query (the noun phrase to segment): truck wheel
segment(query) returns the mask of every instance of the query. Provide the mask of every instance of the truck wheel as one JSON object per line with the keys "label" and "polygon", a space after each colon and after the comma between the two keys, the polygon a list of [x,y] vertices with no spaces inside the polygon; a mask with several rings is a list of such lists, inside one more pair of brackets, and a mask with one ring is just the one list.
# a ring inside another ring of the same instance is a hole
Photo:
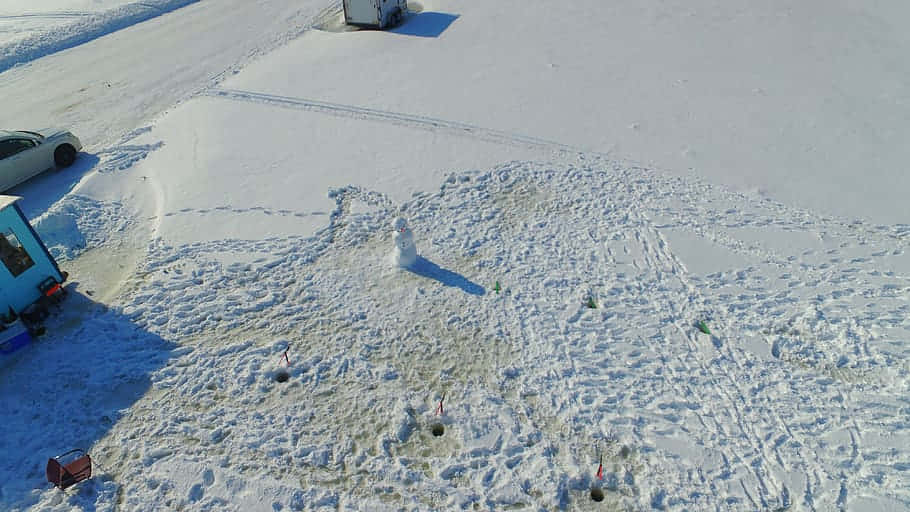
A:
{"label": "truck wheel", "polygon": [[62,144],[55,149],[54,154],[54,158],[55,164],[59,167],[67,167],[73,164],[76,158],[77,153],[74,147],[68,144]]}

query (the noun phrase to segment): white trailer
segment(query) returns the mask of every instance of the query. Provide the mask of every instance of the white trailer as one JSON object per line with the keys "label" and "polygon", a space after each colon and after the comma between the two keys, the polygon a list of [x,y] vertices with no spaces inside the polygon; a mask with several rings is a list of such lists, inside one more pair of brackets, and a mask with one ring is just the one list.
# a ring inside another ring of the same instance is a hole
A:
{"label": "white trailer", "polygon": [[407,0],[343,0],[345,24],[364,27],[383,29],[400,23],[407,11]]}

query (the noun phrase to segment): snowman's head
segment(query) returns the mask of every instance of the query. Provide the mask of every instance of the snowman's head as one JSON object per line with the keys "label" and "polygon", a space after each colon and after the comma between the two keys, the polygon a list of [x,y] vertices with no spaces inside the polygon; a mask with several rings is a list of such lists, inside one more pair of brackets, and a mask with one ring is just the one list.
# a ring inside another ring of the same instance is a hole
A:
{"label": "snowman's head", "polygon": [[402,232],[407,229],[407,223],[403,218],[399,217],[394,220],[393,225],[394,230],[398,232]]}

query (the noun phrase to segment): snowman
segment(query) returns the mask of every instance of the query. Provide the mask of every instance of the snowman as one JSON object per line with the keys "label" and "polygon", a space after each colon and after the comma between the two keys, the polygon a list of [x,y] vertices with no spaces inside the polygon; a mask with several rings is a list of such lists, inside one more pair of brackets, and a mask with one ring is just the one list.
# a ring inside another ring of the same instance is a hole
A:
{"label": "snowman", "polygon": [[393,223],[394,232],[393,237],[393,241],[395,245],[392,255],[392,260],[394,264],[400,267],[407,267],[413,265],[417,259],[417,253],[413,238],[413,234],[411,230],[404,219],[399,217]]}

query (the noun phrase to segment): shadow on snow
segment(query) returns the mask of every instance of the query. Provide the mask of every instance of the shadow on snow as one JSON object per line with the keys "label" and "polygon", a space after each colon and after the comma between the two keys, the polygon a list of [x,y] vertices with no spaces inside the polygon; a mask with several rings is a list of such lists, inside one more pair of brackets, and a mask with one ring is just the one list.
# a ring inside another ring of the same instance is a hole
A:
{"label": "shadow on snow", "polygon": [[100,158],[94,154],[80,152],[75,162],[69,168],[48,170],[5,192],[9,195],[22,196],[23,200],[19,202],[20,207],[27,218],[32,219],[47,211],[52,206],[73,190],[83,177],[95,168],[100,163]]}
{"label": "shadow on snow", "polygon": [[459,274],[440,267],[436,264],[420,256],[419,255],[414,264],[406,267],[406,269],[420,276],[436,280],[447,286],[456,287],[460,288],[467,293],[474,295],[485,295],[485,289],[481,286],[473,282]]}
{"label": "shadow on snow", "polygon": [[46,492],[60,492],[64,503],[81,510],[93,511],[99,503],[108,503],[110,490],[104,470],[96,464],[91,479],[63,492],[53,488],[46,480],[45,469],[47,459],[74,448],[81,448],[91,453],[96,442],[109,433],[117,422],[151,387],[153,373],[169,363],[176,345],[135,325],[130,319],[76,291],[78,283],[71,283],[66,287],[70,294],[46,322],[47,333],[0,363],[0,413],[3,419],[4,434],[0,438],[0,509],[28,508],[36,504]]}
{"label": "shadow on snow", "polygon": [[438,37],[460,16],[446,13],[434,12],[422,12],[410,15],[404,20],[402,24],[388,31],[397,34],[424,37]]}

